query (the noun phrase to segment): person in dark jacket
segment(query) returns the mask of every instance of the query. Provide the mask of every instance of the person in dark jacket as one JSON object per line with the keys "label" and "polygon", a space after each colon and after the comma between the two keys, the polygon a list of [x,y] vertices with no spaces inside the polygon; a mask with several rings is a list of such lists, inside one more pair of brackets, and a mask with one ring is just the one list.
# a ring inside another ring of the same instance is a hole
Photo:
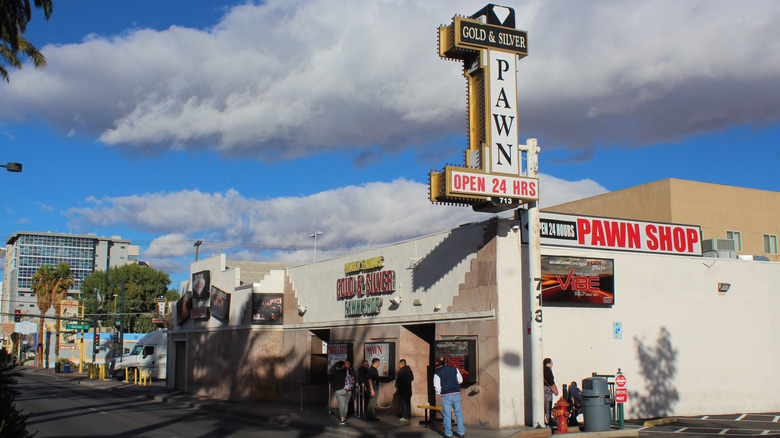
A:
{"label": "person in dark jacket", "polygon": [[411,408],[412,384],[414,376],[412,371],[404,358],[399,361],[399,370],[397,375],[395,384],[398,392],[401,411],[401,416],[400,421],[408,421],[411,417]]}
{"label": "person in dark jacket", "polygon": [[552,427],[554,424],[554,419],[551,414],[552,408],[553,397],[558,395],[557,385],[555,383],[554,376],[552,369],[553,364],[551,358],[545,358],[543,361],[544,394],[544,414],[545,424]]}
{"label": "person in dark jacket", "polygon": [[376,408],[380,382],[379,379],[378,368],[380,365],[380,358],[373,358],[372,363],[367,375],[369,392],[370,396],[368,401],[367,414],[366,416],[368,421],[379,421],[379,419],[376,415]]}
{"label": "person in dark jacket", "polygon": [[460,388],[460,384],[463,381],[462,376],[457,368],[445,364],[444,357],[439,357],[436,361],[436,368],[433,381],[436,394],[441,396],[441,402],[445,437],[452,437],[452,431],[451,418],[453,409],[454,410],[457,422],[457,432],[460,437],[465,436],[465,427],[463,423],[463,416],[461,407]]}
{"label": "person in dark jacket", "polygon": [[347,409],[347,405],[348,401],[351,396],[351,392],[344,388],[347,374],[347,370],[344,366],[344,361],[338,361],[334,366],[334,370],[331,374],[330,378],[330,382],[338,403],[340,419],[340,424],[342,425],[346,423]]}

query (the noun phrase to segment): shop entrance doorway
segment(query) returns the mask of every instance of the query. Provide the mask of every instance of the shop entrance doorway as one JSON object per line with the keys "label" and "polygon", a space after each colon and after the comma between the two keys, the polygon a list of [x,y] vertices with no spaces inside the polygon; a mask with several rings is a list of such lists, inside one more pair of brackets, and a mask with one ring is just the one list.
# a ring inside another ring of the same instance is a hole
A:
{"label": "shop entrance doorway", "polygon": [[400,348],[397,354],[397,359],[405,359],[414,372],[415,378],[413,385],[413,395],[412,399],[413,413],[416,406],[422,404],[435,404],[435,393],[433,388],[434,362],[434,344],[436,332],[436,325],[430,324],[404,325],[401,336]]}
{"label": "shop entrance doorway", "polygon": [[174,341],[175,353],[174,385],[175,389],[183,391],[185,390],[186,382],[186,341]]}

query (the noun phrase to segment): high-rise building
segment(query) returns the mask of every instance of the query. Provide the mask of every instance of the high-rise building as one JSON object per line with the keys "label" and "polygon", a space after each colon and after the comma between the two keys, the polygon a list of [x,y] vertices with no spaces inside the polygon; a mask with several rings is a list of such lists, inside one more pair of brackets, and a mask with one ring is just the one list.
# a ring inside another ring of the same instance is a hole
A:
{"label": "high-rise building", "polygon": [[92,234],[83,235],[45,232],[16,232],[6,240],[3,291],[0,306],[4,321],[10,320],[8,314],[13,314],[17,309],[23,314],[39,314],[36,297],[32,288],[32,277],[40,267],[47,264],[55,269],[62,261],[70,265],[74,283],[68,294],[72,298],[78,297],[81,283],[85,277],[96,271],[138,262],[139,247],[130,245],[131,241],[118,236],[102,237]]}

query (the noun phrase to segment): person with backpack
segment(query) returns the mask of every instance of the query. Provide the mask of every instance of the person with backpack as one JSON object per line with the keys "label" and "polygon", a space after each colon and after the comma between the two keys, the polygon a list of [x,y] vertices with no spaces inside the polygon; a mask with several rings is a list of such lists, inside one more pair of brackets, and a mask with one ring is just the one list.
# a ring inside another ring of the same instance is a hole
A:
{"label": "person with backpack", "polygon": [[[354,387],[354,377],[347,374],[347,370],[344,365],[344,361],[338,361],[334,366],[335,369],[330,376],[330,382],[337,400],[339,409],[340,420],[339,424],[342,425],[346,424],[346,419],[348,406],[348,402],[351,397],[351,392]],[[352,377],[350,390],[346,388],[349,382],[348,377]]]}

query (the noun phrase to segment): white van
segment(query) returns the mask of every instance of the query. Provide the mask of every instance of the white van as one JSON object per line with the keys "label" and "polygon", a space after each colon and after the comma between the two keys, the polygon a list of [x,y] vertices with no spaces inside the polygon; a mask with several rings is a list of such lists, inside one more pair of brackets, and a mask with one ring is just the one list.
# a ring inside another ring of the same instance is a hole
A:
{"label": "white van", "polygon": [[117,378],[125,378],[126,374],[128,378],[132,378],[135,369],[152,369],[152,378],[161,379],[166,379],[167,349],[167,330],[158,330],[148,334],[139,340],[129,354],[113,359],[110,368],[111,375]]}

